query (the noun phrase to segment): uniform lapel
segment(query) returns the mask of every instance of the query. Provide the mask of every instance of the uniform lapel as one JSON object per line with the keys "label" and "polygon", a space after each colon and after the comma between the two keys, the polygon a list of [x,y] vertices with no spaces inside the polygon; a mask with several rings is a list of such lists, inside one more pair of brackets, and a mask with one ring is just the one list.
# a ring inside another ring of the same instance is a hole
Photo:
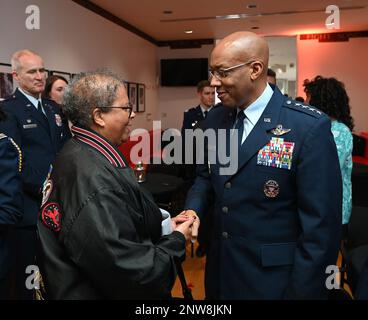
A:
{"label": "uniform lapel", "polygon": [[39,113],[36,109],[34,105],[28,100],[26,96],[19,91],[17,88],[14,94],[15,94],[17,98],[22,99],[26,107],[26,109],[37,122],[42,126],[49,132],[48,122],[46,121],[45,117],[40,114]]}
{"label": "uniform lapel", "polygon": [[[49,128],[50,132],[50,136],[53,142],[57,141],[56,140],[56,123],[55,114],[52,109],[52,108],[47,102],[43,100],[42,103],[44,108],[45,114],[46,112]],[[54,145],[56,146],[55,142]]]}
{"label": "uniform lapel", "polygon": [[268,131],[276,127],[279,121],[279,116],[280,110],[285,98],[279,90],[276,87],[272,96],[272,97],[258,121],[255,126],[242,145],[238,153],[238,171],[244,166],[245,166],[250,159],[265,145],[270,141],[270,136],[268,133]]}
{"label": "uniform lapel", "polygon": [[196,108],[196,116],[198,121],[202,121],[204,119],[203,116],[202,111],[200,106],[199,104]]}
{"label": "uniform lapel", "polygon": [[[230,154],[230,148],[231,130],[233,127],[237,112],[236,109],[230,109],[229,107],[229,112],[225,113],[220,124],[219,129],[225,129],[226,131],[226,155],[229,156]],[[219,135],[217,135],[217,153],[221,150],[222,150],[221,146],[221,142],[219,138]],[[221,166],[222,167],[228,167],[228,164],[223,164],[225,165],[220,164],[219,155],[217,154],[217,165],[219,170]],[[225,184],[225,180],[230,176],[224,175],[219,175],[222,179]]]}

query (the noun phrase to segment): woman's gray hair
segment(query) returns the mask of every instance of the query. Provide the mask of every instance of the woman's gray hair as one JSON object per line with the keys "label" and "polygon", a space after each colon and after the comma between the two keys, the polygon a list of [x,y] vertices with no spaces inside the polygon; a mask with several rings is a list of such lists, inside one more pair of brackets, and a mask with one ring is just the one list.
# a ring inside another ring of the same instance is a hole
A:
{"label": "woman's gray hair", "polygon": [[96,108],[101,108],[102,112],[107,113],[111,111],[111,108],[105,108],[111,106],[116,99],[118,90],[125,86],[123,80],[118,76],[108,71],[93,71],[95,72],[82,73],[76,76],[73,80],[71,84],[66,87],[63,99],[63,111],[68,119],[74,124],[78,124],[86,127],[90,127],[92,123],[92,111]]}

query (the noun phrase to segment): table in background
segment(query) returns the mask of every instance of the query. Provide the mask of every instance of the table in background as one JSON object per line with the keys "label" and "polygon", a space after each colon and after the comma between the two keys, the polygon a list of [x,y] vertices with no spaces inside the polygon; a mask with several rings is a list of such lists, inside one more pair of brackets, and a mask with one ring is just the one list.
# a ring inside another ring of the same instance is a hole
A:
{"label": "table in background", "polygon": [[140,184],[142,188],[151,193],[157,205],[162,208],[167,210],[174,216],[179,213],[183,210],[186,193],[186,184],[184,180],[180,178],[175,176],[162,173],[152,172],[147,172],[146,177],[146,181]]}

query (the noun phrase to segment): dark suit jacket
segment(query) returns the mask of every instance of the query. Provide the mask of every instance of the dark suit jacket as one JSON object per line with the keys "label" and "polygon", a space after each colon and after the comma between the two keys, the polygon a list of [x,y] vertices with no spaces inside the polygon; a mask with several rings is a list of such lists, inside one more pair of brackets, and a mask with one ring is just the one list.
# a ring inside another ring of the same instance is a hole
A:
{"label": "dark suit jacket", "polygon": [[[296,298],[317,299],[326,297],[325,282],[327,276],[324,271],[328,265],[336,263],[340,237],[342,198],[342,184],[336,148],[332,134],[330,121],[328,117],[314,108],[286,99],[276,87],[271,99],[259,120],[239,150],[239,161],[236,173],[229,175],[220,175],[220,166],[218,156],[215,164],[198,166],[196,182],[189,192],[185,208],[194,210],[201,215],[208,205],[209,194],[215,194],[214,229],[211,248],[207,258],[206,275],[206,294],[208,298],[225,299],[267,299]],[[259,151],[270,142],[272,138],[281,138],[286,142],[294,143],[290,170],[257,164]],[[206,127],[226,130],[228,139],[234,120],[234,110],[221,106],[209,114],[206,120]],[[270,131],[280,124],[291,131],[278,136]],[[222,147],[223,142],[216,146],[210,142],[206,148],[206,157],[217,148]],[[271,197],[272,185],[276,185],[275,197]]]}
{"label": "dark suit jacket", "polygon": [[22,150],[24,161],[24,168],[22,172],[22,181],[24,196],[24,217],[18,226],[25,226],[36,225],[37,218],[41,197],[41,191],[42,185],[47,176],[50,166],[56,155],[65,143],[71,136],[67,123],[62,120],[61,112],[58,106],[52,100],[42,99],[42,104],[47,116],[47,119],[38,113],[36,109],[28,99],[17,89],[12,96],[8,97],[3,103],[3,109],[7,115],[7,119],[0,123],[0,132],[4,133],[15,141]]}

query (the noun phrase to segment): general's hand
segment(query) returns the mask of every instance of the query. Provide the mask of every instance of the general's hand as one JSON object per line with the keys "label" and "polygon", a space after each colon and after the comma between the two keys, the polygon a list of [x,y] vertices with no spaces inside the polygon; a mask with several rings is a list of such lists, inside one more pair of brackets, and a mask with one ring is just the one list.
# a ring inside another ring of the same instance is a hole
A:
{"label": "general's hand", "polygon": [[176,227],[180,224],[184,222],[189,220],[189,215],[183,214],[182,213],[178,215],[172,218],[171,217],[171,222],[172,228],[174,231]]}
{"label": "general's hand", "polygon": [[174,231],[178,231],[182,233],[184,236],[186,240],[188,240],[192,238],[192,226],[195,220],[194,217],[189,217],[186,221],[176,225],[176,226],[174,229]]}
{"label": "general's hand", "polygon": [[200,219],[199,218],[194,210],[185,210],[181,212],[179,216],[195,217],[195,219],[192,225],[191,230],[191,242],[194,243],[197,239],[198,235],[198,231],[200,223]]}

